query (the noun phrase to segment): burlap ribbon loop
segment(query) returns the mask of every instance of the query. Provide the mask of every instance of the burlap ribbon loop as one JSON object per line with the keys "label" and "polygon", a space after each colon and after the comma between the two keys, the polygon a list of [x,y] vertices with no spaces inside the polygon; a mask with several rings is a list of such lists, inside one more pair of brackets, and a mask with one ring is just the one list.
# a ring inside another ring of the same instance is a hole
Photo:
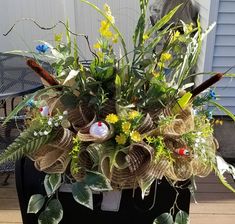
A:
{"label": "burlap ribbon loop", "polygon": [[42,147],[36,152],[34,154],[28,155],[35,163],[34,162],[36,168],[40,171],[42,171],[48,173],[64,173],[70,160],[69,152],[72,150],[73,144],[72,140],[73,138],[73,133],[67,129],[60,129],[54,141],[50,143],[45,145]]}

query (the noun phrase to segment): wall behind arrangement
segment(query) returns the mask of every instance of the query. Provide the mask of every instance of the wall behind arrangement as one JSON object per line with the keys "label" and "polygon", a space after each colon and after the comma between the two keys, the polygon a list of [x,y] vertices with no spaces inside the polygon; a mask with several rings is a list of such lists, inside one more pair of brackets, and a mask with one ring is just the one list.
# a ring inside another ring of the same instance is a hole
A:
{"label": "wall behind arrangement", "polygon": [[41,30],[35,26],[32,22],[26,21],[18,22],[15,27],[10,34],[6,37],[3,36],[16,21],[23,18],[32,18],[36,21],[43,26],[51,26],[60,20],[65,20],[65,0],[6,0],[8,1],[1,0],[0,3],[0,52],[9,51],[17,49],[26,50],[34,50],[36,45],[39,43],[35,40],[42,40],[53,41],[53,34],[56,33],[61,32],[64,30],[62,26],[58,26],[58,28],[52,31],[45,31]]}

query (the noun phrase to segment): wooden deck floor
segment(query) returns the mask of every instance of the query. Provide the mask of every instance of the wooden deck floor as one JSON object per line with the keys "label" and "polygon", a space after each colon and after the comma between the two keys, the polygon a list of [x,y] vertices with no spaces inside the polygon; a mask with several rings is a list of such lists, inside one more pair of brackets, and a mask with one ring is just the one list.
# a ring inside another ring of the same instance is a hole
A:
{"label": "wooden deck floor", "polygon": [[[197,182],[198,189],[196,195],[196,197],[198,204],[192,202],[191,205],[190,214],[191,224],[233,224],[235,223],[235,195],[228,190],[222,185],[218,181],[213,175],[203,179],[198,179]],[[14,176],[9,179],[9,186],[0,186],[0,224],[22,224],[17,195],[15,187]],[[2,182],[4,177],[0,174],[0,183]],[[229,182],[235,186],[231,178],[228,178]]]}

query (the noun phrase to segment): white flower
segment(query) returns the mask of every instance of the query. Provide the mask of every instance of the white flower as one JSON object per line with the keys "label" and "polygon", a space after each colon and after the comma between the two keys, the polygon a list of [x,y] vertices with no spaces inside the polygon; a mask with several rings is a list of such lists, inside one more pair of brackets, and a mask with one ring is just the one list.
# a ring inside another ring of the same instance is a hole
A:
{"label": "white flower", "polygon": [[50,133],[48,131],[44,131],[44,135],[48,135]]}
{"label": "white flower", "polygon": [[198,147],[200,145],[197,143],[195,143],[195,147]]}
{"label": "white flower", "polygon": [[52,125],[52,121],[49,120],[48,123],[49,127],[50,126]]}
{"label": "white flower", "polygon": [[197,132],[197,135],[200,136],[201,136],[202,132]]}
{"label": "white flower", "polygon": [[199,143],[200,141],[199,137],[198,139],[197,137],[195,140],[196,143]]}
{"label": "white flower", "polygon": [[43,136],[43,132],[40,131],[39,134],[41,136]]}
{"label": "white flower", "polygon": [[37,136],[38,134],[35,130],[34,132],[34,136]]}
{"label": "white flower", "polygon": [[59,124],[57,121],[54,125],[55,125],[56,128],[57,126],[58,128]]}
{"label": "white flower", "polygon": [[60,115],[59,118],[59,120],[62,120],[63,118],[64,117]]}
{"label": "white flower", "polygon": [[64,111],[63,114],[64,115],[68,115],[68,111]]}
{"label": "white flower", "polygon": [[204,143],[207,141],[203,138],[201,138],[201,142]]}

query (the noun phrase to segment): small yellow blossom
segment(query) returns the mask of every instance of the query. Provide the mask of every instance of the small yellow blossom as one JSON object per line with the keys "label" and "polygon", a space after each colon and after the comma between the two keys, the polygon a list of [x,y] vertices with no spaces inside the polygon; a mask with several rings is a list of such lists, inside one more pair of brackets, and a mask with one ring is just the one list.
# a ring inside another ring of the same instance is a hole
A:
{"label": "small yellow blossom", "polygon": [[160,60],[161,62],[165,62],[171,60],[172,59],[172,55],[169,53],[162,53]]}
{"label": "small yellow blossom", "polygon": [[100,43],[98,42],[94,44],[93,47],[93,48],[98,49],[102,48],[101,47]]}
{"label": "small yellow blossom", "polygon": [[119,36],[120,35],[116,34],[114,36],[113,34],[112,41],[113,43],[117,43],[118,42],[118,38]]}
{"label": "small yellow blossom", "polygon": [[116,142],[120,145],[124,145],[125,144],[127,139],[125,135],[121,133],[121,134],[116,136],[115,138]]}
{"label": "small yellow blossom", "polygon": [[143,39],[144,41],[150,38],[149,37],[147,34],[146,34],[143,35]]}
{"label": "small yellow blossom", "polygon": [[193,23],[189,23],[191,24],[187,25],[187,32],[190,33],[193,31],[194,24]]}
{"label": "small yellow blossom", "polygon": [[62,40],[62,34],[55,34],[54,39],[56,42],[61,42]]}
{"label": "small yellow blossom", "polygon": [[124,122],[122,125],[122,129],[125,134],[128,134],[130,132],[131,124],[130,122]]}
{"label": "small yellow blossom", "polygon": [[129,115],[129,119],[132,120],[140,116],[140,113],[138,111],[132,110],[134,111],[130,111],[128,115]]}
{"label": "small yellow blossom", "polygon": [[152,73],[154,77],[159,77],[160,75],[160,73],[155,71],[152,72]]}
{"label": "small yellow blossom", "polygon": [[130,135],[131,139],[135,142],[140,142],[142,140],[141,135],[138,131],[132,131]]}
{"label": "small yellow blossom", "polygon": [[106,15],[110,22],[113,24],[115,23],[115,20],[113,16],[112,17],[112,13],[109,5],[108,4],[104,4],[103,8]]}
{"label": "small yellow blossom", "polygon": [[101,35],[102,36],[107,38],[111,38],[113,35],[111,31],[109,30],[110,26],[110,22],[105,20],[103,20],[102,22],[101,20],[101,25],[99,31]]}
{"label": "small yellow blossom", "polygon": [[117,115],[113,114],[109,114],[108,116],[107,114],[105,121],[109,123],[114,124],[117,122],[118,122],[119,119]]}
{"label": "small yellow blossom", "polygon": [[157,63],[157,64],[160,70],[161,69],[164,67],[164,63],[160,62]]}
{"label": "small yellow blossom", "polygon": [[177,30],[174,34],[172,40],[173,42],[177,40],[180,36],[180,32]]}

